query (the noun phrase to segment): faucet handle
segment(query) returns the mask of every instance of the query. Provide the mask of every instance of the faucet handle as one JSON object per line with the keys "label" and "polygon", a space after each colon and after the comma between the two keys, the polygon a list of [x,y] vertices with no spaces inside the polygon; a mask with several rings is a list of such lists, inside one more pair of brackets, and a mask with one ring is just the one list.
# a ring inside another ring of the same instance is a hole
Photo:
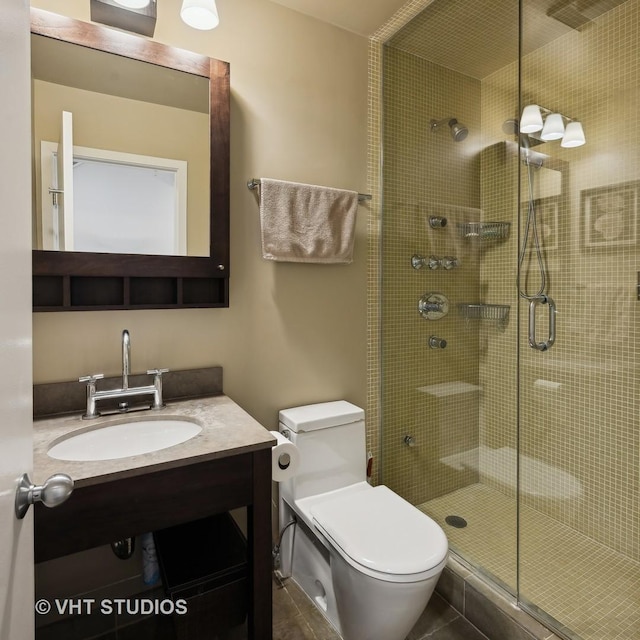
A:
{"label": "faucet handle", "polygon": [[154,400],[153,402],[152,409],[162,409],[165,405],[163,399],[163,387],[162,374],[166,373],[170,370],[165,368],[157,369],[153,369],[147,370],[147,375],[154,375],[154,380],[153,384],[155,388]]}
{"label": "faucet handle", "polygon": [[153,369],[147,370],[147,374],[149,375],[160,376],[165,373],[169,372],[168,368],[157,368]]}
{"label": "faucet handle", "polygon": [[104,374],[102,373],[97,373],[99,374],[94,374],[86,376],[80,377],[78,380],[79,382],[94,383],[98,380],[104,378]]}

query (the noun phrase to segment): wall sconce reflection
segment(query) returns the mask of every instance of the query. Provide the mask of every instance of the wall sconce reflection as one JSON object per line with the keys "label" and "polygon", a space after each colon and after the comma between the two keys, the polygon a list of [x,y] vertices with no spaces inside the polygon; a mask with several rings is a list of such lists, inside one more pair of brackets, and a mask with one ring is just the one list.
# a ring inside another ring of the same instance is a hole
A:
{"label": "wall sconce reflection", "polygon": [[545,142],[561,139],[561,147],[570,148],[584,145],[586,141],[583,128],[581,123],[559,112],[553,112],[549,109],[533,104],[524,107],[520,121],[519,130],[533,138]]}

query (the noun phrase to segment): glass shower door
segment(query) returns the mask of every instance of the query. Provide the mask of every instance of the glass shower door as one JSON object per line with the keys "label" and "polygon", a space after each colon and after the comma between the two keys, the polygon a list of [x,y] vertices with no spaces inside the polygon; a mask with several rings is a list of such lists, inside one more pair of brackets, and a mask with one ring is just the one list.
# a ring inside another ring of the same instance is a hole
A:
{"label": "glass shower door", "polygon": [[[557,341],[547,352],[528,347],[529,300],[520,301],[519,422],[520,463],[519,468],[520,521],[519,596],[524,605],[556,621],[568,636],[591,640],[636,640],[640,638],[640,578],[638,408],[640,402],[638,334],[638,209],[640,182],[640,128],[638,124],[638,37],[640,5],[636,0],[569,4],[548,12],[559,34],[550,43],[535,47],[537,24],[530,17],[538,1],[525,0],[523,10],[522,104],[539,105],[546,126],[552,113],[560,113],[566,134],[580,127],[584,135],[584,145],[567,146],[567,139],[540,141],[546,130],[528,136],[532,151],[542,154],[540,166],[522,168],[520,222],[523,236],[532,200],[546,269],[546,292],[557,303]],[[535,247],[530,240],[522,268],[521,280],[528,278],[532,290],[539,281]],[[540,341],[547,333],[547,309],[540,304],[535,312]]]}
{"label": "glass shower door", "polygon": [[[523,605],[567,637],[588,640],[640,640],[640,488],[638,407],[640,403],[640,305],[638,301],[640,176],[639,72],[640,0],[598,0],[583,2],[425,0],[425,9],[386,42],[383,59],[383,193],[381,267],[382,481],[439,522],[458,556],[513,594]],[[522,108],[535,105],[543,130],[520,132]]]}
{"label": "glass shower door", "polygon": [[[517,588],[517,294],[515,290],[517,237],[518,150],[513,128],[518,116],[518,1],[503,2],[489,17],[486,2],[436,0],[388,41],[384,50],[383,200],[381,261],[382,387],[382,481],[435,519],[444,529],[453,551],[514,594]],[[492,38],[486,38],[488,18],[491,22]]]}

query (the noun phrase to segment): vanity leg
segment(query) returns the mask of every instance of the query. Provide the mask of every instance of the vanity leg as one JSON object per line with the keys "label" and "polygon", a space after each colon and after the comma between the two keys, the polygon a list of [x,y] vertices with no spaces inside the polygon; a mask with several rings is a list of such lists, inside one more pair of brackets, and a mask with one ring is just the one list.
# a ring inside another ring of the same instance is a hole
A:
{"label": "vanity leg", "polygon": [[271,541],[271,450],[267,449],[253,452],[253,494],[252,503],[247,509],[250,577],[251,581],[249,600],[248,630],[250,640],[272,640],[272,585],[271,572],[272,568]]}

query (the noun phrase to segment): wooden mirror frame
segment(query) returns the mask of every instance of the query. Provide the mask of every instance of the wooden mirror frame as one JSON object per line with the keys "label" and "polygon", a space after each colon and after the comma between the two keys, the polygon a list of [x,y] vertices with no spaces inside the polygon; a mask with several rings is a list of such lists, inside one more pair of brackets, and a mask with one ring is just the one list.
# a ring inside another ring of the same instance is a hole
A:
{"label": "wooden mirror frame", "polygon": [[169,256],[45,251],[33,249],[33,311],[51,311],[208,307],[228,307],[229,249],[230,97],[230,69],[228,63],[91,23],[84,22],[31,7],[31,33],[209,78],[210,87],[210,257]]}

